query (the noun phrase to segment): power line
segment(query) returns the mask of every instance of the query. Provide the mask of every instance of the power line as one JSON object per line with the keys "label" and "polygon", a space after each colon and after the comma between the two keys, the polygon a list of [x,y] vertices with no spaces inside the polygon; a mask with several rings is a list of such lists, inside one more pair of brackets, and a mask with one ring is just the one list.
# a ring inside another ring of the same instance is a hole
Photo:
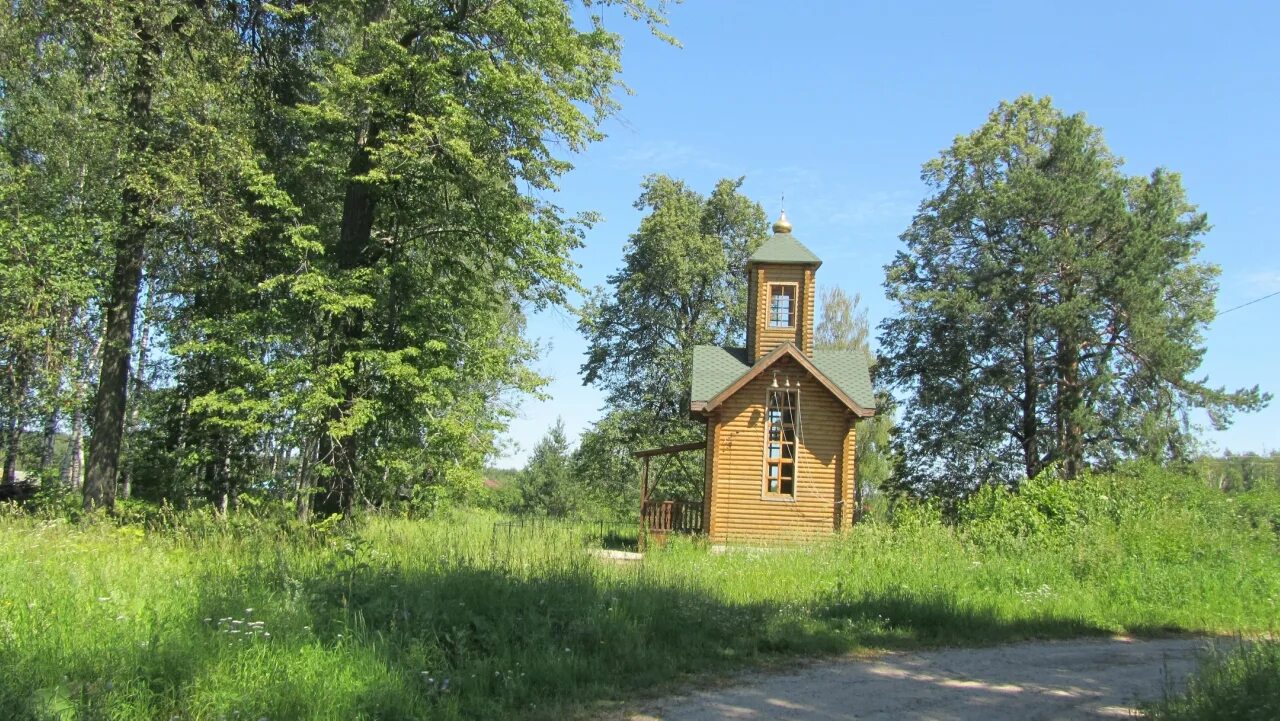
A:
{"label": "power line", "polygon": [[1259,302],[1275,296],[1280,295],[1280,290],[1272,293],[1222,311],[1216,314],[1217,317],[1225,314]]}

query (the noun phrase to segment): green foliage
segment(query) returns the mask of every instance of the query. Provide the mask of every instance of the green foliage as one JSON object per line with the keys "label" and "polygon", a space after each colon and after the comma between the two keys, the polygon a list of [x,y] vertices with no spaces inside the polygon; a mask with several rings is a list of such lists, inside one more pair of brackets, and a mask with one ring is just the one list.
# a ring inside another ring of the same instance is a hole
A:
{"label": "green foliage", "polygon": [[1168,696],[1162,701],[1143,708],[1150,721],[1267,721],[1280,717],[1280,640],[1263,639],[1235,645],[1233,649],[1217,643],[1202,661],[1200,670],[1189,682],[1186,692]]}
{"label": "green foliage", "polygon": [[304,517],[313,502],[349,513],[357,498],[377,504],[436,495],[451,501],[474,495],[481,469],[520,394],[536,391],[544,381],[529,368],[537,349],[523,337],[525,309],[563,303],[577,284],[571,257],[593,215],[570,216],[548,201],[572,154],[601,137],[600,124],[618,108],[621,44],[604,17],[644,22],[662,38],[663,16],[642,2],[592,4],[589,16],[563,0],[519,0],[504,3],[188,2],[16,2],[0,20],[0,266],[0,361],[13,370],[0,379],[0,414],[10,471],[22,436],[37,427],[51,441],[64,431],[74,460],[86,425],[94,426],[89,503],[112,505],[120,447],[125,448],[121,476],[140,497],[233,507],[242,493],[293,497]]}
{"label": "green foliage", "polygon": [[[573,473],[583,491],[589,498],[592,507],[600,509],[603,515],[618,518],[635,518],[640,505],[640,463],[630,455],[635,451],[654,446],[652,430],[647,435],[643,418],[636,413],[612,410],[583,432],[573,455]],[[684,475],[666,474],[659,477],[663,492],[678,492],[688,489],[688,485],[676,485],[686,481]]]}
{"label": "green foliage", "polygon": [[[859,421],[856,426],[855,458],[861,509],[865,509],[887,484],[893,473],[894,461],[891,439],[894,423],[894,403],[891,395],[882,391],[876,394],[877,413],[875,417]],[[866,309],[861,306],[861,295],[856,293],[851,297],[838,287],[831,287],[822,292],[821,316],[814,330],[815,348],[849,350],[865,354],[874,377],[878,363],[869,345],[869,326]]]}
{"label": "green foliage", "polygon": [[[647,177],[634,207],[649,211],[626,245],[623,268],[609,278],[609,289],[596,288],[582,310],[579,329],[588,339],[587,359],[582,368],[585,383],[594,383],[606,391],[609,413],[583,436],[575,463],[584,483],[618,512],[638,507],[637,468],[627,454],[636,450],[690,441],[703,437],[702,424],[687,419],[693,347],[702,344],[742,344],[745,332],[745,261],[767,234],[763,208],[738,192],[743,180],[721,179],[706,197],[679,181],[662,174]],[[695,497],[701,495],[702,465],[696,459],[676,458],[662,462],[654,485],[660,495]]]}
{"label": "green foliage", "polygon": [[647,177],[634,207],[649,211],[625,247],[623,268],[609,278],[610,291],[597,288],[583,309],[579,328],[588,340],[587,360],[582,367],[584,382],[597,384],[606,391],[611,408],[640,411],[666,424],[686,416],[694,345],[741,343],[745,333],[745,261],[765,237],[766,224],[763,208],[738,192],[743,180],[720,179],[710,196],[701,195],[682,182],[660,174]]}
{"label": "green foliage", "polygon": [[[580,531],[551,522],[510,536],[495,534],[493,514],[472,512],[425,520],[370,516],[353,523],[335,515],[311,525],[290,520],[290,509],[273,503],[230,516],[161,510],[124,528],[99,520],[76,524],[10,516],[0,519],[0,659],[8,671],[0,681],[0,707],[21,718],[52,709],[124,719],[241,717],[248,718],[561,718],[699,674],[722,672],[787,656],[1148,631],[1261,633],[1273,630],[1280,580],[1280,539],[1252,527],[1227,496],[1194,478],[1148,466],[1073,482],[1038,477],[1024,495],[986,490],[963,509],[959,525],[944,524],[938,503],[899,502],[894,525],[867,522],[829,541],[797,547],[712,554],[700,543],[680,538],[649,552],[640,567],[601,563],[584,552]],[[1259,673],[1232,674],[1246,693],[1274,687],[1274,662],[1258,659]]]}
{"label": "green foliage", "polygon": [[1196,464],[1197,472],[1208,481],[1221,489],[1230,491],[1250,490],[1267,487],[1280,490],[1280,451],[1273,451],[1268,457],[1255,453],[1233,454],[1228,451],[1222,457],[1211,457],[1207,456],[1197,459]]}
{"label": "green foliage", "polygon": [[573,473],[572,461],[562,419],[558,418],[555,424],[534,448],[528,462],[517,478],[521,497],[520,511],[555,517],[564,517],[575,513],[584,503]]}
{"label": "green foliage", "polygon": [[956,495],[986,482],[1015,483],[1058,461],[1065,477],[1076,477],[1088,463],[1106,466],[1124,458],[1186,459],[1192,446],[1185,413],[1194,407],[1207,410],[1216,427],[1225,427],[1234,411],[1259,409],[1270,397],[1255,388],[1228,392],[1192,378],[1203,356],[1203,330],[1212,317],[1218,269],[1197,259],[1208,220],[1186,198],[1178,175],[1159,168],[1148,176],[1126,176],[1096,129],[1080,115],[1064,115],[1049,100],[1025,96],[994,109],[986,123],[924,166],[923,177],[934,190],[901,238],[906,246],[886,268],[886,290],[902,312],[881,325],[887,380],[909,393],[898,438],[903,451],[898,478],[907,489]]}

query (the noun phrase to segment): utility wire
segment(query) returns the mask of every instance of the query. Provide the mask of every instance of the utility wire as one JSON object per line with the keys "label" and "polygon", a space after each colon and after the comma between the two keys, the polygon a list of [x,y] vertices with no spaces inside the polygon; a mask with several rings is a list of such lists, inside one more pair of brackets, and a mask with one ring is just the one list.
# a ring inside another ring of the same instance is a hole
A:
{"label": "utility wire", "polygon": [[1270,298],[1280,295],[1280,291],[1277,291],[1266,295],[1217,313],[1215,317],[1234,311]]}

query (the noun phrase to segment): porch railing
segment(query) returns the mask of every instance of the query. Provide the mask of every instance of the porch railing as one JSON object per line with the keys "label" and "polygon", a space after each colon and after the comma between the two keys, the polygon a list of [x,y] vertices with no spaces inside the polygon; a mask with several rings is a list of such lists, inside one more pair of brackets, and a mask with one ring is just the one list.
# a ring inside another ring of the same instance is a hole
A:
{"label": "porch railing", "polygon": [[650,533],[658,534],[675,533],[700,533],[702,529],[702,503],[696,502],[668,500],[658,501],[650,500],[643,504],[641,516],[643,528]]}

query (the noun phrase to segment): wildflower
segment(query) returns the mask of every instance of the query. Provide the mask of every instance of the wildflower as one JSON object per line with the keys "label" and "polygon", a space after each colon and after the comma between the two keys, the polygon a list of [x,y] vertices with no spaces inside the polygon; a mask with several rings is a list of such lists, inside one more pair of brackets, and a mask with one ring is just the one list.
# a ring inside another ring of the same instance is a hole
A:
{"label": "wildflower", "polygon": [[255,610],[252,608],[247,608],[243,611],[247,614],[249,614],[253,612]]}

